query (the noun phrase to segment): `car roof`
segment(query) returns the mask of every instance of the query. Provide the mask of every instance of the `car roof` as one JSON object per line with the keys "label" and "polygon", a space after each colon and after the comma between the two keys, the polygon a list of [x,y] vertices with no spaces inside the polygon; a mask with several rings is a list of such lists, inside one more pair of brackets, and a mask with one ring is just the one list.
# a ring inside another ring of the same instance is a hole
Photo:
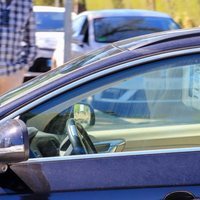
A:
{"label": "car roof", "polygon": [[103,10],[97,10],[89,11],[85,11],[79,14],[80,15],[86,15],[90,17],[91,18],[107,17],[110,16],[136,16],[153,17],[158,17],[171,18],[168,14],[156,11],[145,10],[135,9],[105,9]]}
{"label": "car roof", "polygon": [[64,12],[65,10],[65,8],[64,7],[60,7],[48,6],[34,6],[33,9],[35,12]]}

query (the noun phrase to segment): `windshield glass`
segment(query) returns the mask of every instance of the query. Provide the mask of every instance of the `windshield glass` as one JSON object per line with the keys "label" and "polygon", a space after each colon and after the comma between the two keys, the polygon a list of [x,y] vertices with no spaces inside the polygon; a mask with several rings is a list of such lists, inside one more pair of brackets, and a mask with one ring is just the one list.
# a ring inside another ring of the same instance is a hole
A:
{"label": "windshield glass", "polygon": [[47,32],[48,31],[64,31],[64,12],[35,12],[36,22],[36,31],[40,31],[39,32],[43,31]]}
{"label": "windshield glass", "polygon": [[163,31],[176,29],[180,28],[173,20],[169,18],[153,17],[140,17],[122,16],[124,17],[118,16],[120,17],[114,17],[98,18],[94,20],[95,41],[97,42],[108,43],[114,42],[132,37],[158,32]]}

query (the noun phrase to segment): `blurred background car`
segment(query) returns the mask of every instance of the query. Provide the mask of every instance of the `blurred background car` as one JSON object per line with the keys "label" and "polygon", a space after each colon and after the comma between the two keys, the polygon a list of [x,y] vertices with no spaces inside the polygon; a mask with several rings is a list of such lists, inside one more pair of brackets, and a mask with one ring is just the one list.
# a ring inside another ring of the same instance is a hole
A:
{"label": "blurred background car", "polygon": [[[36,44],[38,48],[37,56],[35,61],[33,65],[30,69],[29,71],[32,72],[45,72],[51,69],[51,59],[57,43],[58,39],[64,37],[64,21],[65,9],[64,7],[42,6],[34,6],[34,10],[36,21]],[[36,74],[32,73],[28,73],[26,76],[26,80],[36,75]],[[77,15],[73,11],[72,15],[72,19],[73,18]]]}
{"label": "blurred background car", "polygon": [[[113,10],[109,10],[87,11],[81,13],[73,20],[72,25],[73,33],[71,50],[72,48],[71,57],[74,58],[92,50],[99,48],[107,44],[132,37],[157,32],[176,29],[179,29],[180,27],[170,16],[164,13],[153,11],[144,10],[122,9],[117,9]],[[52,58],[52,64],[54,68],[63,64],[64,62],[64,42],[62,37],[60,37],[55,51]]]}

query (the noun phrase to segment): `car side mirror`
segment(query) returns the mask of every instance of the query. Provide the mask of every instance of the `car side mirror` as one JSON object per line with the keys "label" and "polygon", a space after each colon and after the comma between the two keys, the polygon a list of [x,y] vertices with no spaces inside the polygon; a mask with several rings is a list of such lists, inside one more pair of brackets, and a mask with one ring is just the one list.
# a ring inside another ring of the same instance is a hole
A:
{"label": "car side mirror", "polygon": [[0,124],[0,164],[6,164],[19,162],[27,160],[29,157],[29,148],[28,131],[26,126],[24,122],[20,120],[16,119],[10,119],[5,122],[1,123]]}
{"label": "car side mirror", "polygon": [[82,103],[78,103],[73,106],[73,114],[74,118],[76,121],[77,122],[81,124],[84,128],[87,127],[93,126],[95,123],[95,117],[94,110],[90,105]]}
{"label": "car side mirror", "polygon": [[84,43],[83,41],[84,35],[81,35],[75,36],[73,34],[72,39],[72,43],[76,44],[82,47],[83,47]]}

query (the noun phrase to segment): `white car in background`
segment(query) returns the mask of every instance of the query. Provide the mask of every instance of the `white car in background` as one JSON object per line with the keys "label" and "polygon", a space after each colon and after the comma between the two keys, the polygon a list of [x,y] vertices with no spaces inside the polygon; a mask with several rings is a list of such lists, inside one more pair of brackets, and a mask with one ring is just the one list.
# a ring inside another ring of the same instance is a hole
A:
{"label": "white car in background", "polygon": [[[82,55],[92,50],[94,50],[107,44],[132,37],[151,33],[163,31],[177,29],[181,27],[167,14],[154,11],[141,10],[125,9],[116,9],[114,10],[109,10],[87,11],[83,12],[75,17],[72,23],[73,34],[72,39],[71,54],[72,58]],[[62,37],[58,42],[57,46],[52,59],[54,68],[63,64],[64,62],[64,42]]]}
{"label": "white car in background", "polygon": [[[37,56],[35,61],[33,65],[30,69],[30,72],[45,72],[51,69],[51,60],[52,56],[57,44],[58,39],[64,37],[64,21],[65,9],[64,7],[42,6],[34,6],[34,10],[36,21],[36,44],[38,48]],[[72,13],[72,18],[77,14],[73,13]],[[30,73],[31,77],[34,73]]]}

